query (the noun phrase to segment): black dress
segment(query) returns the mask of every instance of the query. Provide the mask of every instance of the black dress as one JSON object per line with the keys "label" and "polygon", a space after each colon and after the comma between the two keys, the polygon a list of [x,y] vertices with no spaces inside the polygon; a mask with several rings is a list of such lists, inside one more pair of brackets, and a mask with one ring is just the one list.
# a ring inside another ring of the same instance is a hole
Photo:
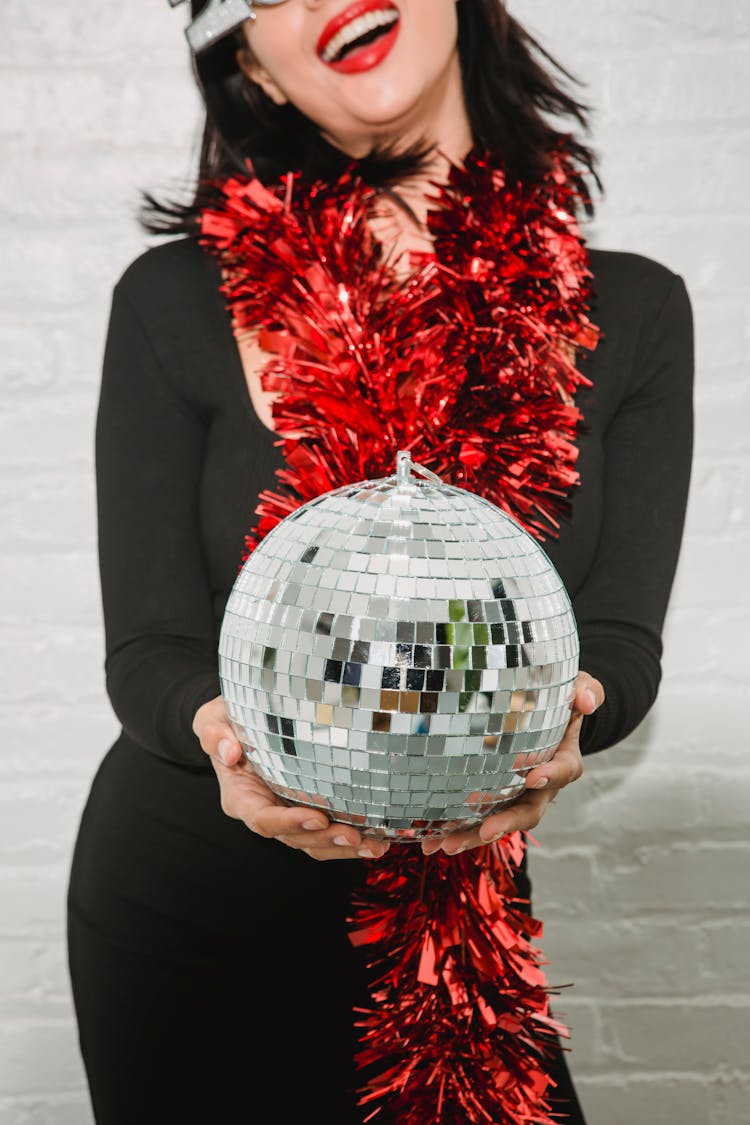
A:
{"label": "black dress", "polygon": [[[364,861],[316,862],[276,841],[260,838],[221,812],[215,775],[191,728],[197,707],[220,693],[216,656],[220,623],[261,489],[272,486],[283,455],[253,409],[219,286],[218,266],[188,238],[150,249],[130,266],[115,288],[96,428],[100,566],[106,639],[106,684],[122,732],[99,766],[80,824],[69,885],[69,959],[81,1044],[98,1125],[251,1122],[295,1125],[309,1116],[333,1125],[359,1121],[353,1103],[351,1004],[367,1001],[362,967],[349,944],[344,925],[353,886],[364,877]],[[604,336],[582,368],[594,383],[577,396],[587,424],[579,443],[581,479],[570,523],[544,545],[572,595],[581,638],[581,667],[604,682],[607,703],[582,726],[584,752],[597,751],[624,738],[653,704],[660,676],[661,630],[681,539],[692,445],[692,321],[683,280],[659,264],[637,255],[592,251],[596,298],[591,317]],[[570,1121],[582,1120],[568,1091]]]}

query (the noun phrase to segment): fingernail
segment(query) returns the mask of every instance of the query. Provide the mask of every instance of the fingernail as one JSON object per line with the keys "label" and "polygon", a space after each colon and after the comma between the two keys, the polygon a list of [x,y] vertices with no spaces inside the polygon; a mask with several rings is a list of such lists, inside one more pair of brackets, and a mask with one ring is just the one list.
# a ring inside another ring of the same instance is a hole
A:
{"label": "fingernail", "polygon": [[374,854],[369,848],[363,847],[358,850],[358,855],[363,858],[371,859],[375,858]]}
{"label": "fingernail", "polygon": [[536,790],[541,789],[547,786],[549,782],[549,778],[545,777],[542,777],[534,784],[532,788]]}
{"label": "fingernail", "polygon": [[311,831],[317,830],[321,830],[326,826],[315,820],[309,820],[302,823],[303,829]]}
{"label": "fingernail", "polygon": [[334,837],[333,842],[335,845],[345,847],[351,846],[348,838],[342,835]]}
{"label": "fingernail", "polygon": [[231,740],[225,738],[220,741],[217,748],[218,754],[223,763],[229,765],[229,755],[232,750],[234,745]]}
{"label": "fingernail", "polygon": [[482,838],[484,844],[490,844],[496,842],[502,838],[508,833],[502,831],[488,838]]}
{"label": "fingernail", "polygon": [[585,695],[590,699],[593,709],[596,710],[598,705],[596,697],[594,693],[591,689],[585,689]]}

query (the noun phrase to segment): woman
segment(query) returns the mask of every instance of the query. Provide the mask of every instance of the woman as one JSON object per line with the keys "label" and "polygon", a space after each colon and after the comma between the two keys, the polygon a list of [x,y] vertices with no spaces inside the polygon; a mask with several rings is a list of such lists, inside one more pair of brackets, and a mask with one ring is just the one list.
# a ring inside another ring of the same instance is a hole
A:
{"label": "woman", "polygon": [[[586,116],[539,62],[534,43],[496,0],[389,0],[348,6],[341,0],[257,0],[253,5],[212,2],[190,29],[208,112],[197,195],[187,207],[152,207],[151,227],[189,235],[143,254],[115,287],[97,423],[97,479],[108,693],[124,730],[99,767],[81,823],[69,889],[70,964],[82,1046],[97,1122],[228,1121],[245,1112],[292,1123],[308,1113],[341,1123],[357,1121],[351,1008],[369,1003],[363,967],[346,934],[351,895],[388,848],[306,809],[283,807],[244,763],[219,692],[215,650],[223,610],[239,564],[249,510],[285,463],[272,429],[281,403],[259,376],[265,357],[251,325],[233,337],[221,294],[222,268],[196,239],[220,181],[236,174],[274,184],[291,168],[333,184],[353,159],[368,183],[382,186],[370,225],[392,252],[395,272],[408,275],[409,252],[433,250],[425,193],[430,182],[441,183],[476,145],[493,152],[520,186],[541,183],[561,145],[579,190],[594,161],[587,147],[549,124],[544,112]],[[630,733],[652,705],[659,682],[660,635],[682,533],[691,451],[691,318],[684,284],[664,267],[639,256],[598,251],[590,254],[598,345],[578,366],[590,382],[575,399],[584,417],[570,518],[544,544],[573,598],[581,639],[581,667],[569,728],[552,761],[529,772],[524,796],[474,830],[423,843],[423,851],[455,853],[536,825],[553,797],[582,773],[582,754],[606,748]],[[584,1120],[561,1059],[554,1064],[554,1110]]]}

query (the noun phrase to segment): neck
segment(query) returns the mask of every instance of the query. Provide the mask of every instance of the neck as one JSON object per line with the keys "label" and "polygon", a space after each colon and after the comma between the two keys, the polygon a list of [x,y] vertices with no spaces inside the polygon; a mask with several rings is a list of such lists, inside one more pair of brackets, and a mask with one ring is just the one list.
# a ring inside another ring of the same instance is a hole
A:
{"label": "neck", "polygon": [[446,70],[432,86],[425,90],[421,99],[397,121],[367,133],[367,137],[330,139],[340,148],[355,158],[361,157],[377,144],[392,143],[395,137],[402,152],[413,144],[432,143],[434,150],[423,170],[393,188],[391,192],[413,212],[420,225],[424,223],[427,207],[425,196],[431,182],[446,183],[451,164],[460,164],[471,150],[474,142],[464,100],[459,59],[457,51],[452,57]]}
{"label": "neck", "polygon": [[433,183],[443,184],[447,183],[451,165],[462,163],[472,146],[470,142],[455,151],[455,154],[449,154],[442,147],[437,149],[434,155],[422,172],[398,185],[394,185],[389,194],[405,208],[415,223],[421,228],[425,228],[427,211],[429,205],[427,195]]}
{"label": "neck", "polygon": [[441,87],[440,96],[432,95],[429,105],[428,125],[416,126],[406,134],[409,143],[417,142],[427,137],[434,143],[434,151],[429,161],[422,171],[394,188],[397,195],[407,204],[420,226],[424,225],[428,206],[426,195],[432,182],[443,183],[447,182],[450,167],[454,164],[461,164],[473,146],[473,136],[464,103],[457,55],[451,73],[451,80]]}

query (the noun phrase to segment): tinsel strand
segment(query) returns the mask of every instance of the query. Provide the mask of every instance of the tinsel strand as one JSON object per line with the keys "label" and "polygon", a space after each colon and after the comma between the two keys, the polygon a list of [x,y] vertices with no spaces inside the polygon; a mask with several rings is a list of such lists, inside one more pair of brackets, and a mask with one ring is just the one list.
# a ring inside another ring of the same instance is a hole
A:
{"label": "tinsel strand", "polygon": [[277,472],[281,490],[262,492],[256,511],[259,523],[246,540],[247,554],[274,525],[300,505],[332,487],[389,474],[399,448],[450,482],[493,500],[539,538],[553,534],[569,508],[568,493],[577,482],[575,434],[581,419],[573,395],[588,382],[574,364],[576,348],[593,348],[598,335],[585,314],[590,293],[587,257],[575,223],[575,193],[569,177],[551,172],[544,183],[530,188],[506,183],[503,171],[473,154],[462,168],[453,166],[448,184],[436,185],[427,221],[436,252],[419,254],[409,279],[398,278],[366,222],[378,195],[349,169],[333,186],[296,184],[293,175],[272,189],[253,179],[231,178],[217,185],[218,202],[202,216],[201,243],[221,258],[226,278],[223,288],[237,334],[257,328],[259,345],[270,356],[260,376],[263,389],[281,396],[273,406],[274,425],[282,440],[286,467]]}
{"label": "tinsel strand", "polygon": [[[200,242],[222,262],[225,294],[237,336],[257,329],[259,346],[269,357],[260,374],[263,391],[279,394],[272,411],[285,459],[277,490],[261,492],[243,562],[268,532],[295,508],[335,487],[391,474],[399,448],[449,482],[471,489],[506,510],[539,539],[555,534],[578,479],[575,441],[581,419],[574,395],[589,382],[575,364],[578,352],[595,346],[598,332],[587,317],[591,293],[587,254],[575,221],[578,196],[574,171],[563,151],[552,154],[550,173],[538,185],[509,182],[499,162],[473,151],[429,197],[428,226],[435,252],[415,255],[409,277],[397,275],[388,248],[380,245],[367,224],[378,195],[349,167],[335,184],[305,183],[293,172],[269,188],[251,175],[216,182],[216,203],[203,212]],[[372,1011],[361,1013],[362,1104],[376,1118],[383,1107],[402,1125],[550,1125],[548,1062],[562,1028],[551,1018],[539,951],[531,944],[542,932],[518,899],[514,877],[524,844],[514,835],[468,854],[425,858],[415,847],[394,846],[383,860],[369,866],[366,887],[354,906],[352,939],[364,947],[374,978]]]}
{"label": "tinsel strand", "polygon": [[506,1125],[542,1125],[553,1121],[545,1095],[550,1085],[548,1063],[559,1048],[557,1036],[568,1034],[562,1024],[551,1018],[540,952],[531,942],[541,936],[542,926],[526,912],[513,878],[524,849],[518,833],[492,845],[450,858],[440,851],[430,858],[407,846],[391,850],[386,863],[373,864],[364,894],[355,902],[356,918],[351,940],[372,949],[373,1009],[358,1014],[362,1034],[358,1063],[365,1075],[372,1075],[361,1092],[366,1121],[377,1119],[381,1110],[400,1125],[459,1125],[490,1122]]}

